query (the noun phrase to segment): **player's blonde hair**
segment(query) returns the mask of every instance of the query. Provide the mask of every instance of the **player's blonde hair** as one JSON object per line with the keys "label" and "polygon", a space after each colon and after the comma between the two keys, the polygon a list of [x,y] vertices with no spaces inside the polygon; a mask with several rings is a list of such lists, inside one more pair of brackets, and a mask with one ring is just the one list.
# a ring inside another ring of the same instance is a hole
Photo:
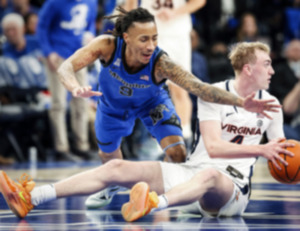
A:
{"label": "player's blonde hair", "polygon": [[255,50],[260,50],[265,52],[269,54],[270,52],[270,48],[267,44],[260,42],[240,42],[231,47],[231,50],[228,56],[231,61],[231,64],[235,72],[239,73],[240,72],[241,72],[244,65],[247,64],[256,62],[257,58],[255,54]]}

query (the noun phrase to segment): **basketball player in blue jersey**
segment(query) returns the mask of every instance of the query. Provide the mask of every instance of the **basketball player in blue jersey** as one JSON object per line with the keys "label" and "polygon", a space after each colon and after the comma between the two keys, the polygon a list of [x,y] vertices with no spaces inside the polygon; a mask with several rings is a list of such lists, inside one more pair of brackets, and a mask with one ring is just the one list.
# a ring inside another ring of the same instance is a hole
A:
{"label": "basketball player in blue jersey", "polygon": [[[248,110],[265,114],[264,109],[273,111],[276,106],[269,103],[273,101],[261,101],[253,100],[253,94],[243,99],[223,90],[204,83],[172,61],[157,45],[158,34],[154,18],[146,9],[140,8],[128,12],[119,7],[121,15],[109,16],[117,18],[113,35],[102,35],[97,37],[86,46],[76,52],[61,65],[58,71],[61,82],[76,97],[82,97],[99,96],[95,125],[96,136],[100,150],[99,154],[103,163],[115,158],[122,158],[120,146],[122,137],[131,134],[136,119],[140,118],[150,132],[157,140],[165,153],[165,160],[172,162],[184,162],[186,158],[186,151],[180,125],[180,120],[177,114],[165,88],[165,81],[168,79],[178,85],[206,101],[243,107]],[[103,67],[99,77],[99,91],[95,92],[89,87],[80,85],[74,77],[76,72],[97,60],[101,61]],[[89,197],[86,202],[87,208],[95,208],[104,206],[111,201],[111,192],[117,193],[114,187]]]}
{"label": "basketball player in blue jersey", "polygon": [[[204,99],[198,102],[201,136],[200,141],[195,151],[185,163],[170,163],[158,161],[131,161],[116,159],[110,161],[96,168],[83,172],[51,185],[36,187],[33,181],[25,177],[16,183],[9,178],[4,171],[0,171],[0,190],[9,206],[18,217],[25,217],[29,211],[38,205],[59,198],[78,195],[85,195],[97,192],[113,185],[119,185],[128,188],[134,186],[130,193],[130,202],[123,205],[122,214],[126,221],[133,221],[147,214],[155,209],[162,209],[172,206],[188,205],[184,209],[190,212],[197,212],[203,215],[224,216],[240,216],[248,205],[251,188],[250,182],[255,162],[258,157],[263,157],[273,162],[276,167],[280,169],[277,161],[285,165],[288,163],[278,154],[294,155],[285,148],[294,146],[288,143],[281,142],[284,138],[282,122],[282,113],[271,112],[272,120],[266,117],[262,110],[257,113],[252,113],[245,110],[234,98],[245,97],[254,91],[256,99],[277,100],[266,91],[269,85],[271,77],[274,72],[271,63],[268,46],[262,43],[242,43],[232,50],[230,57],[236,75],[236,79],[225,82],[217,83],[215,88],[201,83],[188,73],[183,71],[172,63],[166,56],[162,55],[155,65],[155,75],[169,76],[169,72],[173,73],[176,82],[176,73],[180,74],[181,78],[188,78],[182,85],[191,90]],[[87,96],[97,94],[75,84],[73,94]],[[216,104],[211,102],[225,103],[221,100],[210,100],[207,94],[213,97],[222,92],[223,91],[229,105]],[[134,29],[142,31],[149,26],[149,22],[141,23],[144,27],[135,22]],[[259,144],[263,132],[266,132],[269,142],[265,144]],[[205,92],[201,94],[195,87],[187,87],[190,81]],[[138,52],[139,59],[142,63],[151,57],[141,57],[142,52]],[[128,14],[137,12],[144,13],[141,8]],[[249,103],[257,105],[252,98]],[[81,53],[83,60],[88,57]],[[127,33],[132,33],[132,26]],[[150,188],[156,192],[149,193]],[[106,40],[106,45],[111,44]],[[127,45],[132,45],[128,40]]]}

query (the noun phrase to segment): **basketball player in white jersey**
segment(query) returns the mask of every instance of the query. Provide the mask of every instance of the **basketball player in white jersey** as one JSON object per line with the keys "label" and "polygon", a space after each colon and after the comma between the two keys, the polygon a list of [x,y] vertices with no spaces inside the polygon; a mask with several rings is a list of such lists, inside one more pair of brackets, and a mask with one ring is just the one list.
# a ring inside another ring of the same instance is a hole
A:
{"label": "basketball player in white jersey", "polygon": [[[91,194],[97,192],[113,185],[118,185],[129,188],[133,186],[130,195],[130,201],[122,206],[122,215],[126,221],[133,221],[147,214],[155,209],[162,209],[173,206],[180,206],[189,212],[197,212],[205,216],[211,215],[216,216],[240,216],[244,211],[248,203],[251,189],[251,178],[255,162],[258,157],[263,157],[271,161],[280,170],[277,160],[287,166],[287,162],[278,154],[294,155],[285,148],[293,145],[285,142],[281,142],[284,138],[282,112],[276,114],[272,109],[270,116],[274,119],[269,119],[260,114],[245,111],[244,108],[204,102],[199,100],[199,112],[201,139],[195,151],[185,163],[172,163],[156,161],[130,161],[118,159],[111,160],[99,167],[78,174],[53,184],[34,187],[34,182],[25,177],[18,184],[12,181],[4,172],[0,170],[0,190],[13,212],[20,217],[25,217],[30,210],[43,203],[56,199],[70,196]],[[215,85],[240,97],[244,97],[255,92],[256,99],[276,99],[265,90],[269,87],[271,77],[274,73],[271,63],[269,46],[260,42],[244,43],[237,44],[230,54],[231,62],[236,76],[234,80],[219,83]],[[261,137],[265,131],[269,142],[264,144],[260,144]],[[150,188],[156,192],[149,193]]]}
{"label": "basketball player in white jersey", "polygon": [[[201,8],[206,4],[206,0],[188,0],[190,1],[182,0],[141,0],[139,6],[146,9],[155,16],[159,36],[158,37],[158,45],[178,64],[185,68],[186,70],[191,71],[191,48],[190,35],[192,28],[191,14]],[[183,136],[187,142],[191,141],[191,122],[192,104],[188,92],[175,84],[168,81],[168,84],[173,102],[176,110],[181,120]],[[128,10],[138,7],[138,0],[125,0],[125,8]]]}

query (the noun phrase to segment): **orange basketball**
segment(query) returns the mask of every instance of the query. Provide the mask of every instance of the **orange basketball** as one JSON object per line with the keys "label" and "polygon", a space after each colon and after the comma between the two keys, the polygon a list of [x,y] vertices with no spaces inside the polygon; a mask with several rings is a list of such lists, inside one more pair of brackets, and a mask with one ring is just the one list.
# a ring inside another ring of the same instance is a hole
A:
{"label": "orange basketball", "polygon": [[277,162],[281,168],[281,170],[277,169],[274,165],[269,159],[268,164],[268,165],[270,173],[273,177],[273,178],[282,183],[289,184],[295,184],[299,182],[300,182],[300,142],[295,140],[289,139],[291,140],[286,140],[282,142],[287,142],[295,144],[295,145],[296,146],[285,148],[293,153],[294,153],[294,157],[291,157],[285,154],[280,154],[281,157],[285,159],[288,163],[288,166],[284,166],[281,162],[277,161]]}

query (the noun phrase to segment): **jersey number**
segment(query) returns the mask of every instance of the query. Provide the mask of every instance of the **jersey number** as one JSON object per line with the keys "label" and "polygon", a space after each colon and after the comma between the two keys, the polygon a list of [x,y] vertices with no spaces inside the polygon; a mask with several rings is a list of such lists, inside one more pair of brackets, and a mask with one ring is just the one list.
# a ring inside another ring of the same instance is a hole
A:
{"label": "jersey number", "polygon": [[162,0],[156,0],[154,4],[152,5],[153,9],[158,10],[163,7],[166,8],[171,8],[172,10],[173,6],[173,1],[171,0],[166,0],[160,1]]}
{"label": "jersey number", "polygon": [[125,86],[121,86],[120,89],[120,91],[119,91],[121,95],[126,96],[130,96],[128,97],[132,96],[133,92],[134,91],[130,88]]}
{"label": "jersey number", "polygon": [[234,137],[230,142],[238,144],[242,144],[244,137],[245,136],[238,135]]}

